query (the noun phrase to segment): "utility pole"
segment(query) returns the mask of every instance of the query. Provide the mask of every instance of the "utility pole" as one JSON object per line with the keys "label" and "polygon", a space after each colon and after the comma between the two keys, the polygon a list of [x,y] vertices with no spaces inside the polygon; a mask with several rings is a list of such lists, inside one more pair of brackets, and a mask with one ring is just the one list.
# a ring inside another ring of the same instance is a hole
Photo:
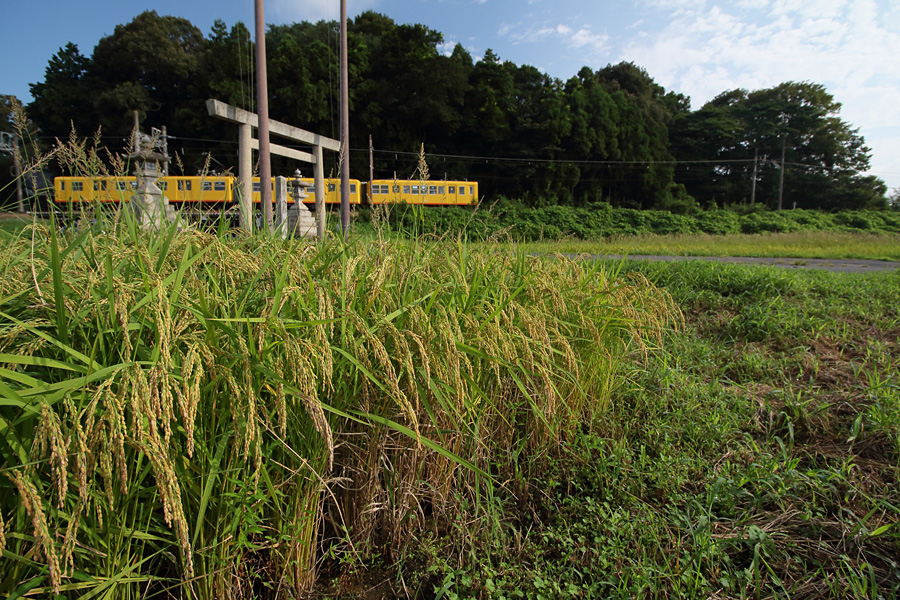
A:
{"label": "utility pole", "polygon": [[755,204],[756,190],[757,183],[758,165],[758,148],[755,149],[754,163],[754,167],[752,183],[751,201],[751,205]]}
{"label": "utility pole", "polygon": [[163,164],[163,176],[168,177],[169,173],[168,148],[168,142],[167,129],[164,124],[161,129],[162,147],[162,153],[166,159]]}
{"label": "utility pole", "polygon": [[784,176],[786,167],[785,160],[785,156],[786,136],[782,138],[782,145],[780,181],[779,187],[778,210],[781,211],[783,206]]}
{"label": "utility pole", "polygon": [[26,213],[23,195],[21,165],[21,154],[18,143],[18,137],[14,136],[12,140],[13,144],[13,152],[15,173],[17,193],[18,211],[20,213]]}
{"label": "utility pole", "polygon": [[340,109],[341,113],[340,126],[340,139],[342,146],[341,179],[341,218],[342,234],[345,241],[349,238],[349,222],[350,218],[349,209],[350,190],[349,185],[349,102],[348,79],[347,14],[347,0],[341,0],[340,7],[341,28],[340,33],[340,84],[341,96]]}
{"label": "utility pole", "polygon": [[21,155],[18,144],[19,136],[13,133],[0,132],[0,151],[9,153],[13,155],[18,207],[18,212],[23,213],[25,212],[22,184],[21,159]]}
{"label": "utility pole", "polygon": [[260,199],[263,209],[265,227],[269,234],[273,233],[273,217],[271,183],[271,170],[269,136],[269,117],[268,112],[264,13],[263,0],[255,0],[255,26],[256,48],[257,78],[257,98],[259,122],[258,127],[260,170]]}
{"label": "utility pole", "polygon": [[132,153],[134,154],[138,153],[140,149],[139,144],[140,133],[139,110],[133,110],[133,121],[132,144]]}

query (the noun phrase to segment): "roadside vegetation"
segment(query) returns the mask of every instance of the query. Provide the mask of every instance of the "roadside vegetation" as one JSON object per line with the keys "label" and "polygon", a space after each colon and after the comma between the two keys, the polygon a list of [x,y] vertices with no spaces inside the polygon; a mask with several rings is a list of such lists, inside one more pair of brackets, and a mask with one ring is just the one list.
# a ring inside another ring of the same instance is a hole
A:
{"label": "roadside vegetation", "polygon": [[644,275],[670,293],[685,314],[685,329],[671,331],[656,349],[566,445],[563,460],[551,458],[536,478],[519,473],[494,492],[495,513],[452,521],[426,535],[400,558],[355,565],[356,577],[340,576],[322,595],[342,592],[344,597],[400,597],[453,598],[890,598],[900,595],[900,495],[897,484],[900,469],[900,316],[895,299],[900,275],[860,275],[701,263],[667,264],[625,262],[621,276]]}
{"label": "roadside vegetation", "polygon": [[[773,212],[761,207],[737,207],[699,211],[688,214],[677,214],[669,211],[616,208],[603,202],[580,208],[557,205],[529,208],[503,200],[496,203],[481,206],[475,211],[458,207],[434,207],[424,211],[394,206],[385,217],[396,230],[430,233],[448,231],[452,235],[465,233],[470,239],[483,239],[508,235],[519,241],[594,240],[647,235],[669,236],[673,235],[726,236],[757,234],[821,232],[877,234],[892,237],[900,235],[900,211],[845,211],[834,213],[816,210],[788,210]],[[362,212],[362,222],[371,219],[368,212]]]}

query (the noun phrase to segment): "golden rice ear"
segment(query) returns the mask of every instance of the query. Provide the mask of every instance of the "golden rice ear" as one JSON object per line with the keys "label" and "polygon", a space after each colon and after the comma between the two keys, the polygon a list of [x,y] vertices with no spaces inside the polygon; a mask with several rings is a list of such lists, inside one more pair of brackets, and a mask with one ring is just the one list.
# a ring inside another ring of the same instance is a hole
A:
{"label": "golden rice ear", "polygon": [[38,558],[42,555],[47,565],[50,578],[51,586],[58,595],[60,591],[62,577],[59,559],[48,523],[40,495],[31,480],[16,469],[6,475],[12,480],[19,492],[19,499],[27,514],[32,520],[33,535],[35,542],[35,553]]}

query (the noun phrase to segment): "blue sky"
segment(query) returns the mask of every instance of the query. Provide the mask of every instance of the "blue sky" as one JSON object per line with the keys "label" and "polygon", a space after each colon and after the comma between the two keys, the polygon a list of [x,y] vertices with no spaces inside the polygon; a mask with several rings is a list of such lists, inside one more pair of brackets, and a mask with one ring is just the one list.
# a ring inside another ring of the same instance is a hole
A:
{"label": "blue sky", "polygon": [[[668,89],[690,95],[694,109],[721,92],[739,87],[751,90],[774,86],[784,81],[811,81],[825,85],[843,106],[841,116],[862,132],[873,151],[872,171],[894,188],[900,188],[900,0],[637,0],[605,2],[598,0],[347,0],[350,17],[371,8],[400,22],[422,23],[443,33],[449,50],[459,41],[478,59],[490,47],[503,59],[535,66],[553,76],[566,80],[586,65],[595,69],[627,59],[645,68],[656,81]],[[28,84],[42,80],[48,59],[70,40],[89,56],[98,40],[146,9],[189,19],[206,34],[217,17],[230,25],[241,19],[253,30],[253,0],[159,0],[151,3],[131,0],[5,0],[1,30],[5,57],[0,72],[0,93],[14,94],[27,103],[30,99]],[[266,23],[289,23],[304,20],[337,19],[340,0],[266,0]]]}

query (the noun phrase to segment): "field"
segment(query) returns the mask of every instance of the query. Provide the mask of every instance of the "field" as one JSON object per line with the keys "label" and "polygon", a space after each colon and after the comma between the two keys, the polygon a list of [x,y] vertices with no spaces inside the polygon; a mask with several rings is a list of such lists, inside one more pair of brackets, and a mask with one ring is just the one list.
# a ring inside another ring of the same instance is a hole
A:
{"label": "field", "polygon": [[[900,314],[900,274],[842,274],[701,263],[665,264],[583,261],[529,255],[533,247],[384,239],[307,246],[222,231],[140,233],[124,218],[60,232],[45,222],[0,233],[0,548],[0,592],[16,597],[203,598],[341,597],[346,598],[886,598],[900,595],[900,491]],[[868,257],[884,255],[884,246],[872,246]]]}

